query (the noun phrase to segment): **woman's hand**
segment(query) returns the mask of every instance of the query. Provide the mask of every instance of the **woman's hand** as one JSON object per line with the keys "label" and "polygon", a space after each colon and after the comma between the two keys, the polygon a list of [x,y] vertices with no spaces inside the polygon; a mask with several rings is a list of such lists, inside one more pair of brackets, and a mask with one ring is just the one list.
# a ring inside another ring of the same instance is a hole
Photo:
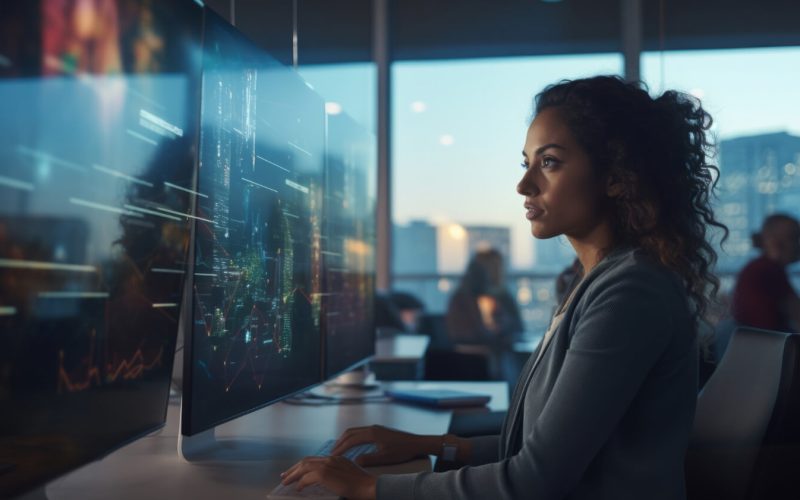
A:
{"label": "woman's hand", "polygon": [[312,485],[319,484],[339,495],[350,499],[371,500],[376,499],[376,477],[355,464],[348,459],[340,456],[319,457],[315,456],[305,458],[281,474],[282,484],[287,485],[296,482],[299,490]]}
{"label": "woman's hand", "polygon": [[424,436],[403,432],[377,425],[352,428],[347,430],[339,437],[332,450],[331,455],[336,456],[340,455],[352,447],[360,444],[373,443],[378,447],[376,452],[359,456],[356,460],[357,464],[363,466],[371,466],[401,463],[421,456],[438,454],[441,444],[442,436]]}

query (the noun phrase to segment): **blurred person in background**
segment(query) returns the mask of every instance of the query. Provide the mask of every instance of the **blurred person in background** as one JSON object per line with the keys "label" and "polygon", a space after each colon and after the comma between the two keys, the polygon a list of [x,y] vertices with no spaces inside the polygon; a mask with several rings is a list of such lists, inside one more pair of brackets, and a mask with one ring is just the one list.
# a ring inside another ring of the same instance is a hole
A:
{"label": "blurred person in background", "polygon": [[511,379],[512,383],[516,378],[516,374],[507,373],[512,368],[506,354],[510,352],[513,343],[523,331],[520,313],[513,296],[508,291],[504,282],[504,263],[502,255],[494,248],[477,252],[470,261],[458,287],[450,299],[446,316],[447,330],[451,341],[463,350],[472,346],[487,353],[490,358],[490,373],[494,379]]}
{"label": "blurred person in background", "polygon": [[747,264],[739,274],[733,294],[731,313],[737,324],[764,329],[787,332],[800,332],[800,298],[789,282],[786,267],[800,259],[800,224],[794,217],[784,214],[772,214],[765,219],[760,232],[753,235],[753,245],[762,252],[759,256]]}

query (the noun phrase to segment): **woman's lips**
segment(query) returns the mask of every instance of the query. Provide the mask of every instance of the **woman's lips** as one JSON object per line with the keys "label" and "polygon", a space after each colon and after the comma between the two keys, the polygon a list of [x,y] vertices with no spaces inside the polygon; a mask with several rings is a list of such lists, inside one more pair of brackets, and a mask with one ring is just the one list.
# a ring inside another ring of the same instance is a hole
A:
{"label": "woman's lips", "polygon": [[536,206],[528,204],[523,205],[526,209],[526,219],[531,220],[537,218],[543,214],[543,210]]}

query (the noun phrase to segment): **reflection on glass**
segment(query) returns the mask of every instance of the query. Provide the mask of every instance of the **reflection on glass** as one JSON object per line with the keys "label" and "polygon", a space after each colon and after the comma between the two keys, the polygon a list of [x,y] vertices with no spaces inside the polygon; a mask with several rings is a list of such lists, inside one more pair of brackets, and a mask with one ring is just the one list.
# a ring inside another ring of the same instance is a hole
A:
{"label": "reflection on glass", "polygon": [[325,174],[326,191],[323,207],[325,216],[322,229],[324,284],[326,292],[322,301],[322,320],[325,333],[325,378],[338,373],[365,359],[374,352],[373,306],[375,267],[375,248],[376,146],[374,137],[345,113],[327,116],[327,156]]}
{"label": "reflection on glass", "polygon": [[314,90],[325,99],[328,113],[334,115],[345,112],[367,130],[374,133],[376,130],[377,74],[375,63],[361,63],[304,65],[298,66],[298,72],[303,79],[313,86]]}
{"label": "reflection on glass", "polygon": [[194,278],[195,297],[193,331],[187,364],[192,368],[185,390],[184,432],[194,434],[320,381],[320,311],[322,287],[321,254],[321,212],[325,138],[324,103],[295,73],[252,45],[219,17],[208,12],[204,37],[203,78]]}
{"label": "reflection on glass", "polygon": [[[164,423],[188,244],[192,185],[195,92],[192,86],[203,11],[193,2],[44,0],[39,7],[13,7],[0,25],[22,27],[20,44],[3,37],[0,54],[0,271],[0,461],[7,472],[0,475],[0,496],[14,495],[95,458]],[[38,57],[31,56],[29,47],[38,47]]]}

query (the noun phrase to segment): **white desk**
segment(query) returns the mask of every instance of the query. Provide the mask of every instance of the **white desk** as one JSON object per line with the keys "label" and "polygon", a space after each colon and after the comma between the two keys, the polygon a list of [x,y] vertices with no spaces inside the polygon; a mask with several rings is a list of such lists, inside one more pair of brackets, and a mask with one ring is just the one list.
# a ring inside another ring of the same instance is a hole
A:
{"label": "white desk", "polygon": [[[314,452],[326,440],[337,436],[348,427],[363,425],[380,424],[419,434],[442,434],[446,432],[452,412],[448,410],[430,410],[405,404],[381,403],[312,407],[279,403],[220,426],[217,435],[262,440],[269,444],[269,458],[261,461],[191,464],[180,459],[177,454],[179,407],[178,403],[170,405],[165,428],[81,469],[51,483],[45,490],[49,499],[148,499],[262,499],[279,481],[279,474],[302,457]],[[451,388],[492,394],[493,398],[489,406],[490,410],[505,410],[508,406],[507,390],[503,382],[394,382],[386,386],[405,387]]]}

